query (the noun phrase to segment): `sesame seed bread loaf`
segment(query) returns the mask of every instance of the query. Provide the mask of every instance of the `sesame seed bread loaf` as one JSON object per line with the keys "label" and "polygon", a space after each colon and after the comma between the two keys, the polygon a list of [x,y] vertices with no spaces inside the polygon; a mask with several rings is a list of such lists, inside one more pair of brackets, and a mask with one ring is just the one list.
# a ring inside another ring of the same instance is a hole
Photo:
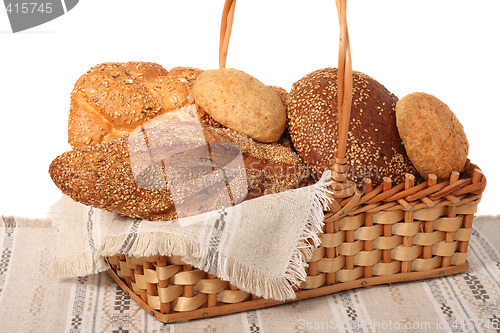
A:
{"label": "sesame seed bread loaf", "polygon": [[431,172],[441,179],[449,178],[452,171],[463,172],[466,163],[468,152],[468,141],[462,125],[447,105],[434,96],[420,92],[404,96],[396,105],[396,117],[398,129],[408,155],[420,175],[426,179]]}
{"label": "sesame seed bread loaf", "polygon": [[[130,144],[136,140],[129,134],[95,145],[87,145],[76,148],[57,157],[50,165],[49,172],[54,182],[62,192],[78,202],[127,216],[152,220],[170,220],[177,217],[174,202],[183,206],[183,216],[193,215],[218,208],[227,198],[227,193],[216,178],[206,177],[207,169],[191,168],[187,172],[167,173],[175,179],[166,179],[167,167],[163,161],[165,152],[175,152],[174,161],[184,161],[184,155],[194,143],[194,139],[184,134],[185,129],[190,126],[199,126],[199,123],[177,122],[169,131],[169,135],[164,135],[164,126],[148,128],[147,134],[150,141],[153,136],[155,145]],[[310,184],[309,172],[298,156],[289,148],[276,144],[260,144],[245,135],[226,128],[203,127],[204,140],[212,147],[220,147],[219,154],[222,158],[233,156],[234,152],[228,144],[237,145],[241,149],[246,175],[242,184],[231,185],[233,201],[241,197],[247,199],[291,189]],[[184,187],[177,188],[175,201],[169,188],[179,179]],[[234,177],[229,173],[228,178]]]}
{"label": "sesame seed bread loaf", "polygon": [[[398,99],[383,86],[371,77],[359,72],[353,72],[353,96],[346,155],[349,164],[348,179],[357,183],[361,182],[364,177],[371,178],[374,184],[380,184],[383,177],[390,177],[395,183],[403,182],[405,173],[416,174],[415,170],[407,156],[397,131],[395,115],[395,106]],[[323,171],[332,168],[338,140],[337,77],[337,68],[326,68],[312,72],[293,84],[288,101],[288,124],[290,133],[295,149],[303,160],[308,166],[316,179],[320,178]]]}
{"label": "sesame seed bread loaf", "polygon": [[209,114],[217,122],[227,127],[249,136],[258,142],[277,142],[283,133],[286,123],[286,110],[279,94],[284,95],[279,89],[267,86],[249,74],[235,69],[223,68],[224,69],[210,70],[206,71],[199,76],[193,87],[193,94],[196,104]]}
{"label": "sesame seed bread loaf", "polygon": [[71,105],[69,113],[68,130],[68,137],[70,145],[74,148],[89,144],[94,145],[127,134],[146,121],[160,114],[177,109],[183,106],[194,103],[191,93],[193,83],[202,70],[188,67],[177,67],[168,71],[158,64],[147,62],[128,62],[126,63],[105,63],[95,66],[78,79],[71,94]]}

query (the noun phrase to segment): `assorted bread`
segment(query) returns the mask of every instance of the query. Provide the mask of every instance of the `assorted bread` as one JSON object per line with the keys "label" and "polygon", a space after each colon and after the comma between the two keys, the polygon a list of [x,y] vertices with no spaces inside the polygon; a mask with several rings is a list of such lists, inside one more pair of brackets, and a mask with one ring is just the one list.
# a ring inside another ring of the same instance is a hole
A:
{"label": "assorted bread", "polygon": [[[287,94],[283,88],[265,86],[250,75],[236,70],[229,70],[230,75],[241,81],[240,96],[229,93],[222,97],[235,105],[260,103],[263,108],[256,111],[256,122],[272,121],[271,127],[276,125],[274,111],[282,123],[269,140],[269,124],[264,124],[261,135],[255,130],[255,135],[275,143],[259,143],[242,132],[234,131],[215,120],[210,113],[212,105],[195,102],[192,89],[204,71],[188,67],[177,67],[167,71],[158,64],[138,62],[125,63],[106,63],[94,67],[78,80],[71,95],[68,135],[73,150],[65,153],[55,159],[49,169],[52,179],[62,192],[78,202],[127,216],[155,220],[168,220],[181,216],[192,215],[219,208],[263,195],[270,194],[310,184],[311,180],[307,169],[298,156],[291,148],[277,143],[285,127],[286,117],[285,105]],[[194,165],[177,168],[172,165],[198,158],[215,167],[235,162],[224,158],[241,154],[243,173],[231,174],[231,168],[225,168],[227,179],[218,178],[212,167]],[[130,144],[139,140],[146,132],[149,138],[148,144]],[[187,112],[177,112],[187,105],[194,106]],[[208,89],[216,103],[222,100]],[[196,139],[196,129],[201,130],[204,136]],[[210,154],[205,151],[204,144],[209,146]],[[155,147],[151,146],[151,138],[155,138]],[[164,162],[168,159],[175,162],[171,165]],[[235,115],[233,123],[237,123],[239,115]],[[183,184],[173,189],[174,184]],[[215,162],[216,155],[222,156]]]}
{"label": "assorted bread", "polygon": [[447,105],[432,95],[420,92],[416,92],[403,97],[396,105],[396,117],[398,130],[408,155],[421,176],[427,179],[429,174],[434,174],[440,179],[448,179],[452,171],[463,172],[467,160],[468,150],[468,141],[462,125]]}
{"label": "assorted bread", "polygon": [[[235,69],[203,70],[191,67],[175,67],[168,71],[158,64],[143,62],[99,64],[78,79],[72,92],[68,126],[68,140],[73,149],[54,159],[49,169],[52,179],[63,193],[81,203],[131,217],[155,220],[167,220],[198,214],[264,195],[309,185],[333,167],[338,137],[337,68],[325,68],[313,72],[294,83],[290,92],[276,86],[267,86],[249,74]],[[446,105],[433,96],[422,93],[413,93],[400,100],[377,81],[366,74],[354,72],[351,116],[347,144],[348,180],[358,183],[369,177],[376,186],[389,176],[395,184],[403,182],[406,173],[426,177],[432,172],[442,179],[447,178],[453,170],[463,172],[468,152],[468,143],[462,126]],[[220,168],[225,170],[221,177]]]}

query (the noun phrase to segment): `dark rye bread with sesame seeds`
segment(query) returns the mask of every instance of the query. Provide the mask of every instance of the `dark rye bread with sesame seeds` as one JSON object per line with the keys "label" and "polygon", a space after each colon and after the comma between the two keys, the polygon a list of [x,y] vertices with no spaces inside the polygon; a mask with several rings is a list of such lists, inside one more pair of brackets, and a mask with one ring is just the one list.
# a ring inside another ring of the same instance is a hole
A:
{"label": "dark rye bread with sesame seeds", "polygon": [[[346,155],[349,164],[348,179],[355,182],[360,183],[364,177],[371,178],[375,185],[381,183],[383,177],[390,177],[396,184],[404,181],[405,173],[418,174],[407,156],[396,127],[395,108],[398,99],[382,85],[368,75],[353,71],[353,93],[351,117],[349,127]],[[290,134],[295,148],[299,155],[308,166],[316,180],[320,177],[323,171],[332,168],[338,140],[337,68],[326,68],[312,72],[293,84],[288,101],[288,122]]]}
{"label": "dark rye bread with sesame seeds", "polygon": [[[166,136],[157,128],[148,129],[148,137],[156,136],[156,146],[133,144],[132,133],[95,145],[87,145],[76,148],[57,157],[50,165],[49,173],[56,186],[65,194],[77,202],[127,216],[152,220],[171,220],[178,217],[174,205],[174,201],[169,188],[176,179],[164,179],[167,171],[161,155],[168,151],[176,151],[175,160],[182,159],[184,154],[194,139],[182,133],[183,127],[192,125],[176,123],[170,130],[179,132]],[[300,187],[311,183],[308,171],[298,156],[289,148],[276,144],[262,144],[254,141],[245,135],[226,128],[203,127],[205,139],[212,145],[219,143],[219,154],[223,158],[234,153],[226,143],[236,144],[241,149],[246,175],[242,183],[231,184],[233,199],[246,194],[245,200]],[[220,208],[220,204],[227,200],[227,193],[221,189],[220,182],[212,177],[204,177],[201,182],[199,176],[206,175],[207,169],[202,170],[192,168],[185,172],[168,174],[182,180],[185,187],[177,190],[176,205],[182,204],[183,216],[195,215],[207,211]],[[220,191],[214,190],[214,186],[218,187]],[[191,126],[200,126],[197,122]],[[142,159],[149,162],[141,163]]]}
{"label": "dark rye bread with sesame seeds", "polygon": [[194,103],[191,93],[193,83],[202,70],[189,67],[176,67],[168,71],[160,65],[149,62],[137,62],[117,63],[112,62],[96,65],[78,79],[71,94],[71,102],[68,125],[68,141],[73,148],[89,144],[94,145],[127,134],[146,121],[163,113],[174,110],[186,105]]}

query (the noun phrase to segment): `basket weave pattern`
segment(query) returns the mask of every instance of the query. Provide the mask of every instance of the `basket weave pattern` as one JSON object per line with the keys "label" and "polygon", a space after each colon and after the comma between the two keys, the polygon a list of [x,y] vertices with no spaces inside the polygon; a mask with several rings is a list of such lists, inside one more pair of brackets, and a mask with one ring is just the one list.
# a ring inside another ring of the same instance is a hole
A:
{"label": "basket weave pattern", "polygon": [[[449,180],[434,184],[432,179],[413,187],[402,184],[390,188],[390,180],[386,179],[384,183],[371,191],[367,180],[365,195],[336,201],[332,206],[333,210],[325,213],[325,224],[321,245],[309,260],[308,276],[297,291],[297,300],[358,287],[368,287],[378,284],[413,280],[459,273],[469,268],[466,259],[468,243],[471,235],[472,221],[487,181],[477,167],[470,178],[458,179],[454,173]],[[263,300],[211,275],[187,265],[178,257],[157,256],[140,258],[118,255],[108,259],[111,268],[108,272],[139,304],[162,321],[169,322],[236,312],[283,303],[270,300]],[[341,214],[352,200],[358,201],[347,214]]]}
{"label": "basket weave pattern", "polygon": [[369,182],[365,183],[369,193],[340,202],[347,204],[353,201],[357,202],[345,217],[337,219],[344,209],[336,208],[340,213],[330,212],[325,213],[325,232],[322,236],[322,244],[310,260],[308,277],[302,288],[307,289],[318,288],[326,284],[352,281],[357,279],[403,273],[428,271],[440,267],[458,266],[466,264],[466,252],[471,233],[472,221],[485,186],[486,181],[479,169],[475,169],[472,178],[459,179],[457,174],[453,173],[449,181],[433,184],[434,177],[430,176],[429,181],[410,187],[412,177],[408,174],[406,183],[391,187],[390,179],[385,179],[382,185],[370,191]]}

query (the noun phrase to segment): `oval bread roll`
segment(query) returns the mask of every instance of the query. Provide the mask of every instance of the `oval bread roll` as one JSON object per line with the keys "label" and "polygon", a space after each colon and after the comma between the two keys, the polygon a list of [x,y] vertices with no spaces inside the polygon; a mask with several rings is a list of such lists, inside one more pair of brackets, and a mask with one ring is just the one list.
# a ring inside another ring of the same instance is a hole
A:
{"label": "oval bread roll", "polygon": [[257,141],[266,143],[278,141],[284,131],[286,123],[286,109],[277,92],[272,88],[264,84],[249,74],[235,69],[226,68],[206,71],[199,76],[193,87],[193,94],[196,103],[216,121],[227,127],[249,136]]}
{"label": "oval bread roll", "polygon": [[432,95],[421,92],[416,92],[403,97],[396,105],[396,115],[398,130],[408,155],[421,176],[427,179],[430,173],[434,174],[440,179],[447,179],[453,171],[463,172],[466,163],[468,152],[468,141],[462,125],[447,105]]}

